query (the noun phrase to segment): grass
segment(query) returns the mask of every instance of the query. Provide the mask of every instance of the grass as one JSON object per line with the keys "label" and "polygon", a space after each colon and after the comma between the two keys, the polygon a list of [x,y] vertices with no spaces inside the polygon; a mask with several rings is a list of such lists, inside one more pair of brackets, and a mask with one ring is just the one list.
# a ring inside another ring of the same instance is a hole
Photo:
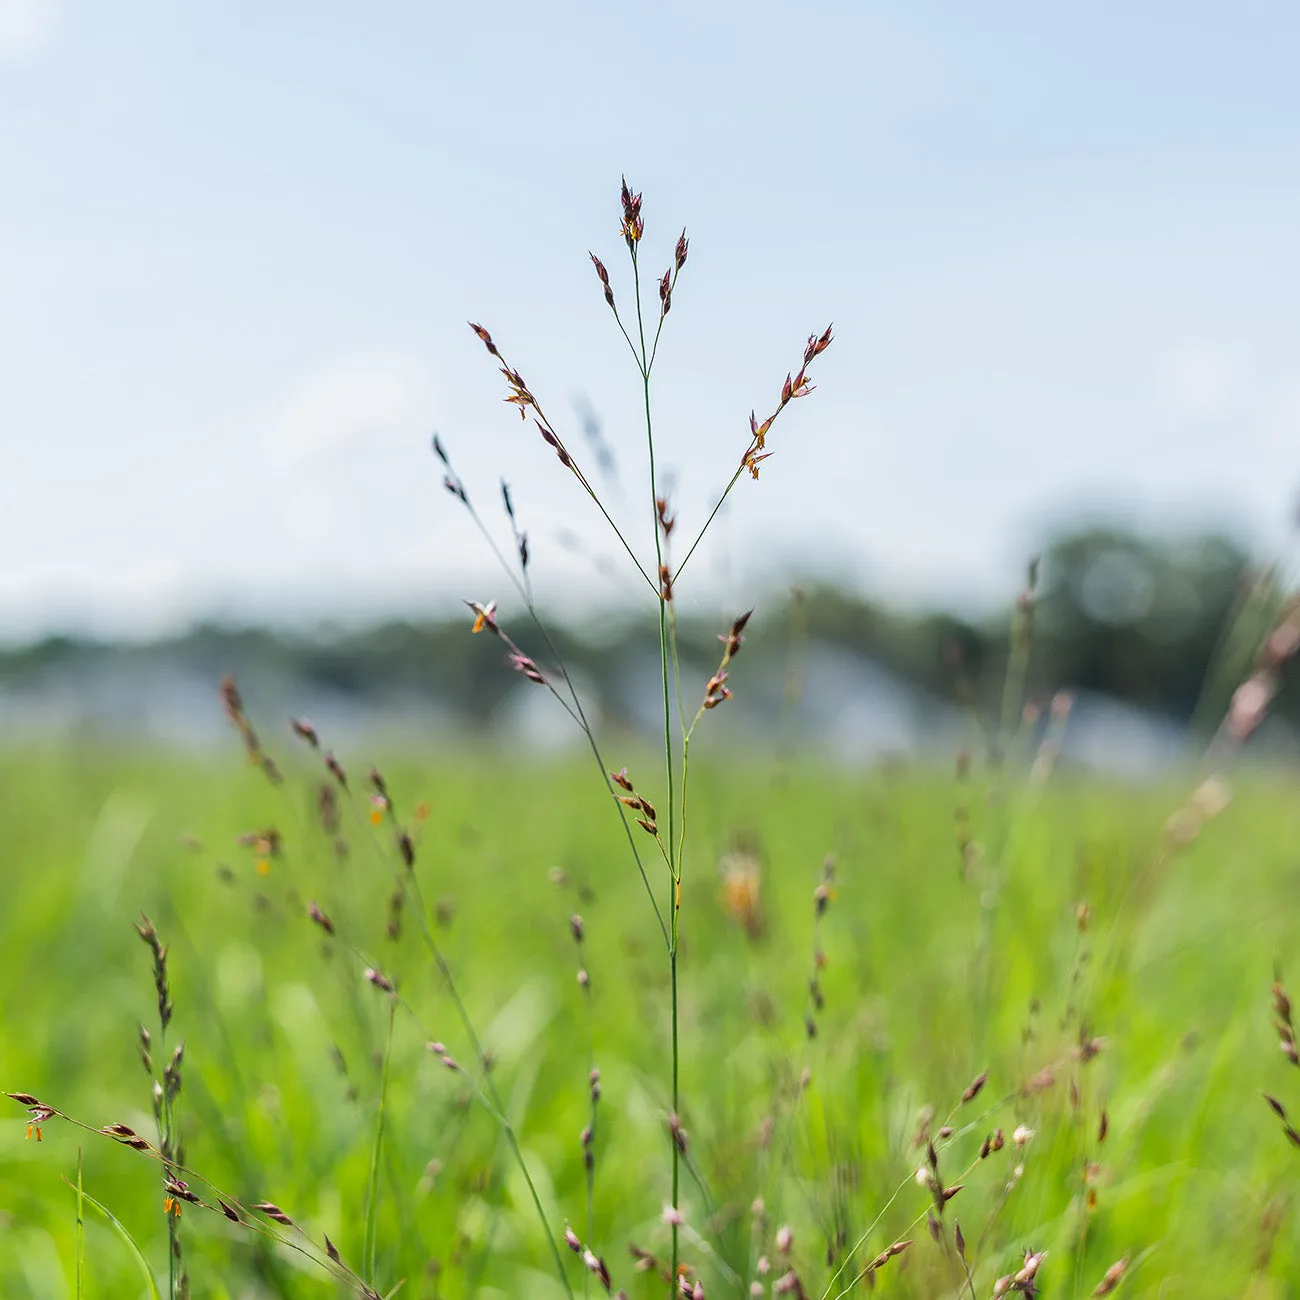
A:
{"label": "grass", "polygon": [[[1047,1295],[1086,1295],[1121,1256],[1134,1261],[1125,1295],[1282,1295],[1300,1260],[1291,1203],[1295,1156],[1259,1095],[1299,1096],[1268,1019],[1273,962],[1295,950],[1299,811],[1281,780],[1249,783],[1138,905],[1130,883],[1161,841],[1175,792],[1116,789],[1066,776],[1014,799],[1002,905],[995,914],[987,1008],[972,975],[984,925],[976,885],[961,878],[952,809],[966,798],[976,835],[993,820],[978,776],[965,789],[944,773],[852,776],[817,769],[701,764],[686,851],[714,864],[743,836],[757,849],[764,934],[752,938],[713,866],[684,884],[682,952],[693,973],[681,1003],[683,1124],[689,1136],[681,1212],[709,1250],[682,1243],[711,1295],[741,1294],[783,1223],[792,1227],[791,1258],[814,1296],[852,1245],[901,1186],[857,1264],[898,1238],[915,1240],[888,1280],[891,1295],[956,1295],[963,1275],[952,1249],[929,1240],[914,1137],[922,1107],[934,1107],[933,1133],[979,1071],[990,1079],[939,1151],[943,1176],[966,1183],[945,1214],[961,1222],[979,1296],[1017,1263],[1021,1247],[1049,1252],[1038,1277]],[[354,852],[342,863],[309,820],[263,874],[236,836],[311,798],[303,773],[278,792],[240,766],[82,751],[8,756],[1,771],[14,864],[0,936],[5,956],[3,1082],[96,1126],[120,1121],[146,1133],[150,1111],[132,1038],[152,1007],[148,959],[130,925],[143,906],[168,944],[176,1037],[185,1039],[186,1079],[180,1101],[189,1165],[248,1203],[268,1199],[360,1263],[373,1203],[376,1287],[412,1296],[479,1294],[559,1295],[531,1202],[488,1114],[467,1101],[467,1076],[444,1068],[425,1045],[436,1034],[452,1055],[471,1058],[447,995],[409,931],[387,938],[389,882],[356,820]],[[586,772],[480,757],[384,767],[395,805],[429,804],[416,857],[440,944],[457,974],[551,1222],[577,1226],[632,1296],[662,1293],[626,1253],[630,1245],[667,1257],[668,1174],[657,1156],[669,1107],[665,973],[640,921],[641,884],[620,853],[618,823],[591,816]],[[78,1219],[67,1182],[84,1145],[84,1187],[163,1268],[168,1246],[156,1169],[137,1153],[50,1121],[41,1143],[25,1141],[19,1108],[0,1134],[0,1198],[10,1223],[0,1243],[4,1295],[71,1295]],[[201,1295],[329,1295],[336,1285],[298,1256],[189,1206],[181,1220],[188,1269]],[[422,1022],[398,1013],[388,1061],[389,1000],[365,982],[346,953],[302,916],[307,896],[374,940]],[[94,1218],[86,1220],[86,1296],[139,1294],[139,1264]],[[588,1023],[569,918],[581,912],[602,1094],[590,1231],[581,1133],[590,1121]],[[815,926],[824,955],[815,1039],[804,1028]],[[827,851],[836,854],[834,895],[818,923],[814,898]],[[1087,1065],[1069,1059],[1084,1022],[1105,1046]],[[983,1138],[1000,1126],[1008,1145],[969,1169]],[[389,1069],[381,1161],[371,1162],[386,1064]],[[1084,1166],[1095,1158],[1097,1207],[1081,1211]],[[1016,1163],[1025,1170],[985,1233]],[[1021,1123],[1036,1131],[1022,1149],[1010,1137]],[[1018,1096],[1048,1066],[1055,1081]],[[1086,898],[1091,921],[1080,934],[1076,906]]]}

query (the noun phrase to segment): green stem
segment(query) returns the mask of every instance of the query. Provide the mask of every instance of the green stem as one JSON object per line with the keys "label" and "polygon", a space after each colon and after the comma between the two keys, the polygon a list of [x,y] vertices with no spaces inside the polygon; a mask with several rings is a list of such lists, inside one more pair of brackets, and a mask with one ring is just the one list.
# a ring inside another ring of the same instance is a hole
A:
{"label": "green stem", "polygon": [[80,1195],[83,1200],[101,1215],[128,1248],[136,1262],[145,1281],[147,1292],[151,1300],[161,1300],[159,1289],[151,1268],[142,1249],[132,1236],[127,1228],[114,1216],[110,1210],[90,1194],[83,1191]]}
{"label": "green stem", "polygon": [[[679,1038],[678,949],[681,864],[675,839],[676,798],[672,740],[672,697],[669,680],[671,658],[667,602],[660,577],[657,589],[659,600],[659,626],[668,817],[668,852],[670,875],[671,934],[669,952],[671,981],[672,1071],[672,1122],[670,1136],[672,1192],[672,1209],[678,1210],[680,1179],[680,1154],[676,1127],[679,1122]],[[658,515],[657,477],[651,401],[649,356],[646,345],[636,245],[631,248],[641,360],[641,370],[651,490],[652,521],[656,558],[656,575],[661,574],[663,563],[663,545]],[[675,1221],[671,1229],[671,1257],[670,1288],[675,1288],[679,1258],[679,1231]]]}
{"label": "green stem", "polygon": [[[657,583],[646,571],[625,537],[579,466],[577,461],[569,455],[567,467],[600,511],[629,556],[638,572],[652,590],[658,590]],[[561,446],[553,424],[549,420],[538,402],[534,399],[533,406],[538,422],[545,427]],[[638,288],[638,318],[640,318],[639,286]],[[642,375],[646,374],[645,366],[640,365]],[[644,355],[644,337],[642,333],[642,351]]]}
{"label": "green stem", "polygon": [[707,519],[689,548],[684,558],[677,567],[675,577],[680,578],[681,574],[730,494],[743,473],[743,465],[734,474],[712,509]]}
{"label": "green stem", "polygon": [[[434,936],[429,920],[429,913],[417,875],[413,870],[402,875],[388,862],[397,879],[408,889],[415,904],[413,908],[421,941],[434,962],[446,988],[484,1078],[484,1090],[475,1089],[476,1094],[499,1124],[509,1143],[512,1154],[529,1189],[559,1277],[566,1294],[572,1298],[573,1294],[564,1262],[531,1175],[519,1146],[491,1072],[491,1066],[445,957]],[[371,839],[381,860],[388,860],[376,843],[372,834]],[[374,832],[368,820],[363,817],[362,824]]]}
{"label": "green stem", "polygon": [[645,571],[633,550],[595,491],[584,477],[578,474],[580,483],[596,505],[622,545],[640,574],[652,590],[658,591],[656,583]]}
{"label": "green stem", "polygon": [[82,1149],[79,1145],[78,1152],[76,1192],[77,1196],[75,1266],[75,1288],[76,1300],[81,1300],[83,1292],[84,1252],[84,1200],[83,1177],[83,1156]]}
{"label": "green stem", "polygon": [[[667,603],[661,588],[656,587],[659,600],[659,626],[664,722],[664,734],[670,855],[670,867],[676,868],[674,839],[675,815],[675,797],[671,726],[670,656]],[[632,256],[636,289],[637,320],[641,345],[643,398],[651,485],[652,527],[655,542],[656,574],[660,573],[663,563],[663,548],[658,519],[657,476],[648,367],[645,362],[646,350],[637,258],[634,250]]]}
{"label": "green stem", "polygon": [[[666,319],[666,313],[661,313],[655,333],[648,362],[646,366],[647,373],[653,369],[654,362],[657,355],[657,350],[664,323]],[[673,271],[670,287],[670,294],[674,290],[680,268],[676,266]]]}
{"label": "green stem", "polygon": [[617,324],[631,351],[635,361],[640,369],[642,363],[642,358],[638,353],[635,345],[623,324],[621,317],[615,306],[613,313]]}
{"label": "green stem", "polygon": [[[463,502],[473,521],[522,599],[535,626],[545,642],[553,658],[562,671],[572,704],[572,709],[548,680],[548,688],[575,721],[586,738],[589,748],[599,768],[607,790],[614,793],[606,765],[578,694],[559,651],[532,598],[531,591],[515,573],[512,565],[506,560],[486,526],[469,500],[464,498]],[[613,800],[644,887],[659,923],[666,947],[670,943],[668,928],[643,863],[623,805]]]}
{"label": "green stem", "polygon": [[[584,987],[584,1001],[588,1023],[588,1076],[589,1098],[589,1128],[588,1147],[584,1154],[586,1182],[586,1237],[589,1243],[594,1239],[594,1197],[595,1169],[594,1156],[598,1119],[598,1110],[590,1081],[595,1068],[595,1024],[590,981]],[[586,1270],[584,1277],[584,1295],[589,1293],[590,1271]],[[586,969],[585,957],[583,963]]]}
{"label": "green stem", "polygon": [[573,1295],[564,1262],[534,1181],[491,1073],[491,1067],[444,957],[428,930],[423,898],[418,898],[418,907],[428,943],[483,1074],[486,1093],[491,1102],[491,1107],[510,1147],[514,1159],[525,1181],[536,1212],[545,1232],[557,1272],[568,1296]]}
{"label": "green stem", "polygon": [[383,1062],[377,1119],[368,1180],[362,1275],[366,1285],[374,1285],[377,1228],[379,1178],[386,1113],[386,1102],[392,1053],[396,1004],[390,1001],[388,1029]]}
{"label": "green stem", "polygon": [[[677,925],[677,911],[675,908],[673,919],[673,946],[670,956],[671,981],[672,1043],[672,1109],[674,1124],[679,1123],[679,1023],[678,1000]],[[676,1130],[671,1135],[671,1151],[672,1205],[675,1210],[679,1203],[680,1153]],[[671,1230],[671,1286],[675,1287],[678,1272],[679,1250],[679,1228],[675,1215]]]}
{"label": "green stem", "polygon": [[[164,1066],[162,1105],[158,1123],[160,1147],[164,1153],[164,1177],[174,1173],[173,1159],[176,1155],[172,1096]],[[168,1294],[169,1300],[176,1300],[177,1219],[177,1215],[165,1209],[164,1213],[168,1229],[168,1259],[169,1269]],[[167,1060],[167,1025],[160,1017],[159,1045],[158,1050],[163,1060]]]}

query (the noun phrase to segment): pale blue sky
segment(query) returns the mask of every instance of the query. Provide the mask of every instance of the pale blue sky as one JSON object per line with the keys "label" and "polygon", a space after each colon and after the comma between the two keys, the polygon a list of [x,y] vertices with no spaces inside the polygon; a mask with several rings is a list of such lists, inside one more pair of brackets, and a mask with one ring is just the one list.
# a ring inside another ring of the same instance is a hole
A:
{"label": "pale blue sky", "polygon": [[472,491],[495,519],[495,477],[505,471],[533,536],[542,589],[569,601],[618,590],[554,540],[562,526],[607,549],[586,500],[505,404],[497,375],[463,322],[482,319],[560,424],[588,397],[623,457],[625,518],[645,537],[636,382],[585,253],[600,253],[627,301],[616,201],[620,171],[645,193],[647,271],[661,270],[684,223],[692,240],[657,369],[663,460],[679,474],[684,521],[696,520],[743,450],[750,406],[770,406],[809,332],[835,320],[837,343],[818,364],[818,392],[783,417],[760,485],[744,484],[698,577],[726,608],[793,563],[818,564],[900,598],[982,602],[1014,591],[1024,555],[1052,522],[1097,503],[1154,526],[1207,517],[1238,522],[1264,545],[1282,536],[1300,480],[1300,93],[1294,73],[1300,10],[1288,3],[682,4],[189,3],[185,0],[0,0],[0,639],[60,626],[144,633],[214,611],[280,619],[383,610],[416,616],[448,598],[504,591],[439,482],[427,437],[440,429]]}

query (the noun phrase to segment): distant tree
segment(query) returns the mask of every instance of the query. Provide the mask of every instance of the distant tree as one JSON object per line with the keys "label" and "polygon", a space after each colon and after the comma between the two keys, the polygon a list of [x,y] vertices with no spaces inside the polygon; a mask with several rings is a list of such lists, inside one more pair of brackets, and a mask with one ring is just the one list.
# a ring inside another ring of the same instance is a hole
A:
{"label": "distant tree", "polygon": [[1036,617],[1041,650],[1040,665],[1057,683],[1102,692],[1180,717],[1190,717],[1200,699],[1219,646],[1240,605],[1249,574],[1249,556],[1232,540],[1218,533],[1173,540],[1101,527],[1067,534],[1049,544],[1042,561],[1043,584]]}

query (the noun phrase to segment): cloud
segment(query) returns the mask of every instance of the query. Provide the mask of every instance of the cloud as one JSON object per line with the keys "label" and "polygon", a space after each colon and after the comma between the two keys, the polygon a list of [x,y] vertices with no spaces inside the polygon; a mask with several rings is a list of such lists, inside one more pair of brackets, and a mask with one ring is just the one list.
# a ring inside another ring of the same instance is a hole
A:
{"label": "cloud", "polygon": [[275,469],[295,469],[338,454],[363,448],[375,451],[398,442],[408,447],[414,434],[429,424],[435,392],[427,367],[410,355],[377,352],[360,354],[332,361],[299,381],[252,422],[260,444]]}
{"label": "cloud", "polygon": [[0,61],[13,61],[31,56],[49,45],[56,33],[61,16],[60,0],[0,0]]}

